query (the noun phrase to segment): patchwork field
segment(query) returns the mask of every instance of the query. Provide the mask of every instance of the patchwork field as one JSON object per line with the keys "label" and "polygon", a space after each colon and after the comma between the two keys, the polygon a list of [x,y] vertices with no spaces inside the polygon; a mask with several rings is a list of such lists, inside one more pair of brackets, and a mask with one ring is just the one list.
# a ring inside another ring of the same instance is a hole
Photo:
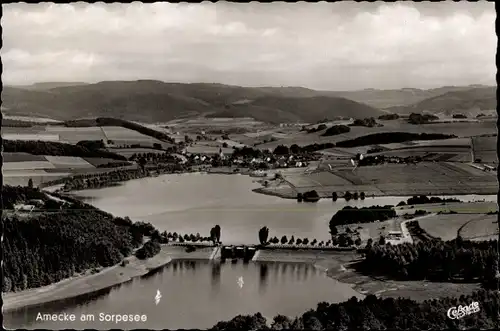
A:
{"label": "patchwork field", "polygon": [[378,196],[385,195],[401,196],[416,195],[490,194],[496,194],[498,190],[498,181],[495,173],[482,171],[464,163],[438,162],[423,162],[415,165],[397,164],[387,164],[365,167],[360,167],[353,171],[351,167],[338,167],[333,170],[334,177],[329,171],[326,171],[312,175],[299,174],[285,177],[295,187],[288,190],[280,188],[281,196],[291,198],[296,197],[297,192],[303,192],[314,189],[323,197],[330,197],[332,192],[342,193],[346,191],[357,192],[363,191],[367,195],[374,195]]}
{"label": "patchwork field", "polygon": [[[388,132],[428,133],[454,134],[460,137],[468,137],[487,134],[497,134],[496,121],[487,121],[468,123],[440,123],[421,125],[414,125],[407,123],[403,120],[391,121],[384,122],[384,126],[371,128],[365,127],[351,127],[351,131],[345,134],[327,137],[320,136],[322,132],[311,134],[303,132],[299,132],[300,128],[296,128],[296,132],[287,134],[284,138],[258,145],[257,147],[261,149],[274,148],[281,144],[288,145],[297,144],[301,146],[316,143],[325,143],[329,142],[334,143],[345,140],[352,139],[362,136],[375,133]],[[251,145],[251,141],[242,141],[237,139],[239,142]]]}

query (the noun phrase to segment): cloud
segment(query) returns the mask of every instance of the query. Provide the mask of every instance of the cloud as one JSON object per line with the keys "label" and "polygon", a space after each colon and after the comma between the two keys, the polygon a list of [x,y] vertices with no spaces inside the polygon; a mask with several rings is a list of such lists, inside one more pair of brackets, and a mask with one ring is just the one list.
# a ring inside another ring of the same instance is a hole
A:
{"label": "cloud", "polygon": [[93,81],[124,79],[155,79],[184,82],[216,82],[243,85],[298,85],[324,89],[398,88],[403,86],[422,87],[484,83],[495,84],[495,58],[497,40],[494,28],[495,12],[493,3],[426,3],[311,3],[236,4],[232,3],[172,4],[168,3],[88,4],[82,2],[74,4],[4,4],[2,60],[4,64],[3,81],[8,84],[27,84],[38,81]]}

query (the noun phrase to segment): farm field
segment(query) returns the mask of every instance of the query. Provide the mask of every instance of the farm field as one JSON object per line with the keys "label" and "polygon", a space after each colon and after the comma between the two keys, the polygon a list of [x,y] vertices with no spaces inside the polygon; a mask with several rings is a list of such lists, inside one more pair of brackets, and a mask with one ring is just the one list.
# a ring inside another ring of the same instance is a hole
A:
{"label": "farm field", "polygon": [[422,229],[423,229],[432,236],[440,238],[445,241],[456,239],[458,231],[462,226],[468,222],[478,219],[483,219],[488,216],[492,216],[493,215],[477,214],[440,214],[438,215],[433,215],[422,219],[418,221]]}
{"label": "farm field", "polygon": [[55,168],[55,167],[51,162],[47,161],[24,161],[22,162],[6,162],[3,164],[2,171],[15,170],[34,170],[51,168]]}
{"label": "farm field", "polygon": [[468,146],[430,146],[422,147],[413,147],[391,150],[370,154],[374,156],[380,155],[406,158],[407,157],[422,157],[425,161],[456,162],[472,162],[472,149]]}
{"label": "farm field", "polygon": [[[288,192],[287,197],[295,197],[298,192],[303,192],[314,189],[323,197],[330,197],[332,192],[337,192],[342,195],[344,191],[357,192],[364,191],[366,195],[387,195],[396,196],[423,195],[486,194],[496,194],[498,190],[498,183],[496,173],[481,171],[465,163],[435,162],[423,162],[415,165],[393,164],[387,164],[374,166],[360,167],[353,172],[351,167],[340,167],[334,168],[333,173],[337,176],[333,176],[327,171],[310,175],[298,174],[294,176],[285,176],[296,187]],[[346,181],[342,183],[338,181],[338,176]],[[287,191],[282,188],[282,192]]]}
{"label": "farm field", "polygon": [[485,215],[481,218],[477,218],[472,220],[464,226],[460,232],[461,236],[465,239],[472,240],[483,240],[498,239],[498,215],[492,214],[494,215]]}
{"label": "farm field", "polygon": [[485,163],[489,163],[498,164],[497,143],[497,137],[495,136],[493,137],[474,137],[472,140],[472,144],[474,153],[474,157],[481,160],[481,162]]}
{"label": "farm field", "polygon": [[4,119],[8,119],[22,121],[38,123],[59,123],[60,121],[49,118],[36,117],[24,116],[4,115],[2,114]]}
{"label": "farm field", "polygon": [[94,168],[94,166],[82,158],[80,157],[55,156],[45,156],[46,159],[56,168]]}
{"label": "farm field", "polygon": [[[495,201],[475,201],[477,202],[461,203],[454,203],[424,204],[411,206],[396,207],[396,212],[400,215],[407,213],[412,213],[418,209],[424,210],[431,213],[435,213],[442,212],[447,213],[451,211],[455,212],[459,214],[480,214],[498,210],[498,203]],[[479,195],[477,200],[481,200]],[[453,215],[458,215],[456,214],[450,214]]]}
{"label": "farm field", "polygon": [[2,132],[2,139],[9,140],[21,140],[25,141],[29,140],[48,141],[53,141],[57,142],[61,140],[59,134],[47,133],[6,133]]}
{"label": "farm field", "polygon": [[30,178],[33,180],[33,184],[36,185],[42,184],[40,183],[66,177],[71,173],[63,172],[50,173],[43,170],[8,170],[2,169],[3,180],[3,184],[17,186],[17,185],[26,186]]}
{"label": "farm field", "polygon": [[127,158],[131,157],[133,154],[144,153],[150,153],[161,154],[165,153],[165,151],[156,149],[148,148],[107,148],[108,151],[111,152],[124,156]]}
{"label": "farm field", "polygon": [[[197,154],[218,154],[220,149],[220,147],[216,146],[207,146],[196,143],[192,145],[194,146],[189,146],[185,149],[188,153]],[[233,149],[228,147],[229,148],[222,148],[222,152],[225,154],[231,154],[233,151]]]}
{"label": "farm field", "polygon": [[[428,133],[454,134],[460,137],[468,137],[487,134],[497,134],[496,121],[486,121],[470,123],[440,123],[420,125],[414,125],[407,123],[403,120],[391,121],[383,122],[384,126],[371,128],[354,126],[349,133],[327,137],[320,136],[321,132],[311,134],[299,132],[300,128],[297,128],[296,132],[288,134],[288,137],[267,143],[256,145],[260,149],[274,148],[281,144],[289,146],[293,144],[302,145],[306,145],[316,143],[328,143],[326,142],[336,143],[340,141],[352,139],[362,136],[375,133],[388,132]],[[239,141],[250,145],[252,144],[248,142]]]}
{"label": "farm field", "polygon": [[74,128],[58,126],[46,126],[46,132],[59,135],[61,142],[75,144],[80,141],[85,140],[107,140],[103,133],[99,127],[78,127]]}
{"label": "farm field", "polygon": [[[27,153],[15,153],[5,152],[1,155],[3,156],[3,161],[4,163],[9,162],[20,162],[39,161],[45,161],[47,160],[44,156],[40,155],[34,155]],[[4,167],[5,169],[5,164]]]}
{"label": "farm field", "polygon": [[100,158],[86,157],[81,159],[86,162],[90,165],[90,166],[95,167],[106,164],[111,163],[122,163],[127,161],[123,161],[106,158]]}

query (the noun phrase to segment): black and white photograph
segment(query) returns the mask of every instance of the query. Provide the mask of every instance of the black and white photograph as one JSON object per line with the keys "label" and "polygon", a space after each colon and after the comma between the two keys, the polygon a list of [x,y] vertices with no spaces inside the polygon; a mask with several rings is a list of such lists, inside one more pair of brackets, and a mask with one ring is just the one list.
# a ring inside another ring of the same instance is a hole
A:
{"label": "black and white photograph", "polygon": [[257,2],[141,3],[77,3],[2,3],[2,91],[1,95],[2,179],[2,312],[4,329],[145,330],[475,330],[500,329],[500,301],[496,59],[497,45],[495,3],[483,1],[397,2]]}

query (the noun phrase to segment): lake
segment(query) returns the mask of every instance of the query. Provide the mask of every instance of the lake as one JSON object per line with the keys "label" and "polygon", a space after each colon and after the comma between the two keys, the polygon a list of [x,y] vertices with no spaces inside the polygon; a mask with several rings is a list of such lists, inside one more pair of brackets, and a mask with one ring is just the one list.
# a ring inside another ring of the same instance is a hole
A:
{"label": "lake", "polygon": [[[209,328],[221,320],[228,320],[239,314],[252,314],[260,311],[270,322],[276,314],[296,316],[317,305],[320,301],[339,302],[360,295],[347,285],[327,277],[325,273],[308,264],[262,263],[243,264],[240,260],[237,264],[205,261],[174,261],[163,269],[151,275],[133,280],[97,297],[85,299],[72,300],[4,314],[4,325],[8,328],[21,328],[62,329],[66,328],[85,329],[180,329],[204,329]],[[110,314],[144,314],[148,319],[144,322],[124,322],[117,324],[111,322],[99,321],[99,313]],[[35,322],[38,312],[42,314],[57,313],[75,314],[76,320],[64,322]],[[94,321],[80,322],[81,314],[96,316]],[[160,302],[156,306],[155,297],[158,289],[162,296]],[[243,282],[238,284],[240,277]]]}
{"label": "lake", "polygon": [[[252,189],[260,187],[255,178],[243,175],[227,175],[193,173],[189,174],[168,175],[129,181],[120,186],[75,192],[82,200],[117,216],[128,216],[132,219],[148,221],[161,231],[176,232],[184,234],[199,233],[203,236],[208,236],[211,227],[217,224],[221,226],[221,239],[224,244],[258,244],[258,230],[265,225],[270,229],[269,236],[293,235],[302,237],[315,238],[319,241],[329,239],[328,224],[334,213],[346,206],[394,205],[410,197],[378,197],[346,202],[343,198],[335,202],[325,198],[316,203],[299,203],[295,200],[290,200],[254,193]],[[478,200],[497,201],[496,195],[488,196],[476,196],[470,195],[457,197],[462,200]]]}
{"label": "lake", "polygon": [[[116,329],[210,328],[218,321],[229,319],[240,314],[252,314],[259,311],[270,319],[277,314],[295,316],[315,307],[319,301],[340,302],[358,294],[349,285],[340,283],[327,277],[325,273],[309,265],[276,263],[272,264],[252,263],[245,265],[241,262],[234,265],[228,262],[221,265],[208,261],[174,261],[159,272],[147,277],[136,279],[92,298],[79,298],[55,304],[45,304],[40,307],[4,314],[5,326],[13,328],[34,328],[61,329],[65,328]],[[135,220],[149,221],[160,230],[185,234],[198,233],[208,237],[210,228],[217,224],[221,226],[221,239],[224,243],[254,244],[258,242],[258,231],[263,225],[270,228],[270,236],[289,236],[315,238],[319,240],[329,240],[328,223],[334,212],[348,205],[361,207],[375,205],[395,204],[409,197],[381,197],[347,202],[342,199],[335,202],[325,199],[315,203],[303,203],[255,193],[250,190],[260,186],[254,179],[244,175],[183,174],[162,176],[129,181],[120,186],[75,192],[83,200],[117,216],[128,216]],[[147,322],[114,324],[99,321],[99,313],[114,314],[147,314]],[[64,312],[77,314],[77,322],[34,322],[38,313]],[[496,201],[497,196],[459,196],[463,200],[479,200]],[[95,314],[95,322],[79,322],[80,314]],[[158,306],[153,300],[158,289],[163,294]],[[243,287],[239,288],[238,281],[240,276],[244,281]]]}

